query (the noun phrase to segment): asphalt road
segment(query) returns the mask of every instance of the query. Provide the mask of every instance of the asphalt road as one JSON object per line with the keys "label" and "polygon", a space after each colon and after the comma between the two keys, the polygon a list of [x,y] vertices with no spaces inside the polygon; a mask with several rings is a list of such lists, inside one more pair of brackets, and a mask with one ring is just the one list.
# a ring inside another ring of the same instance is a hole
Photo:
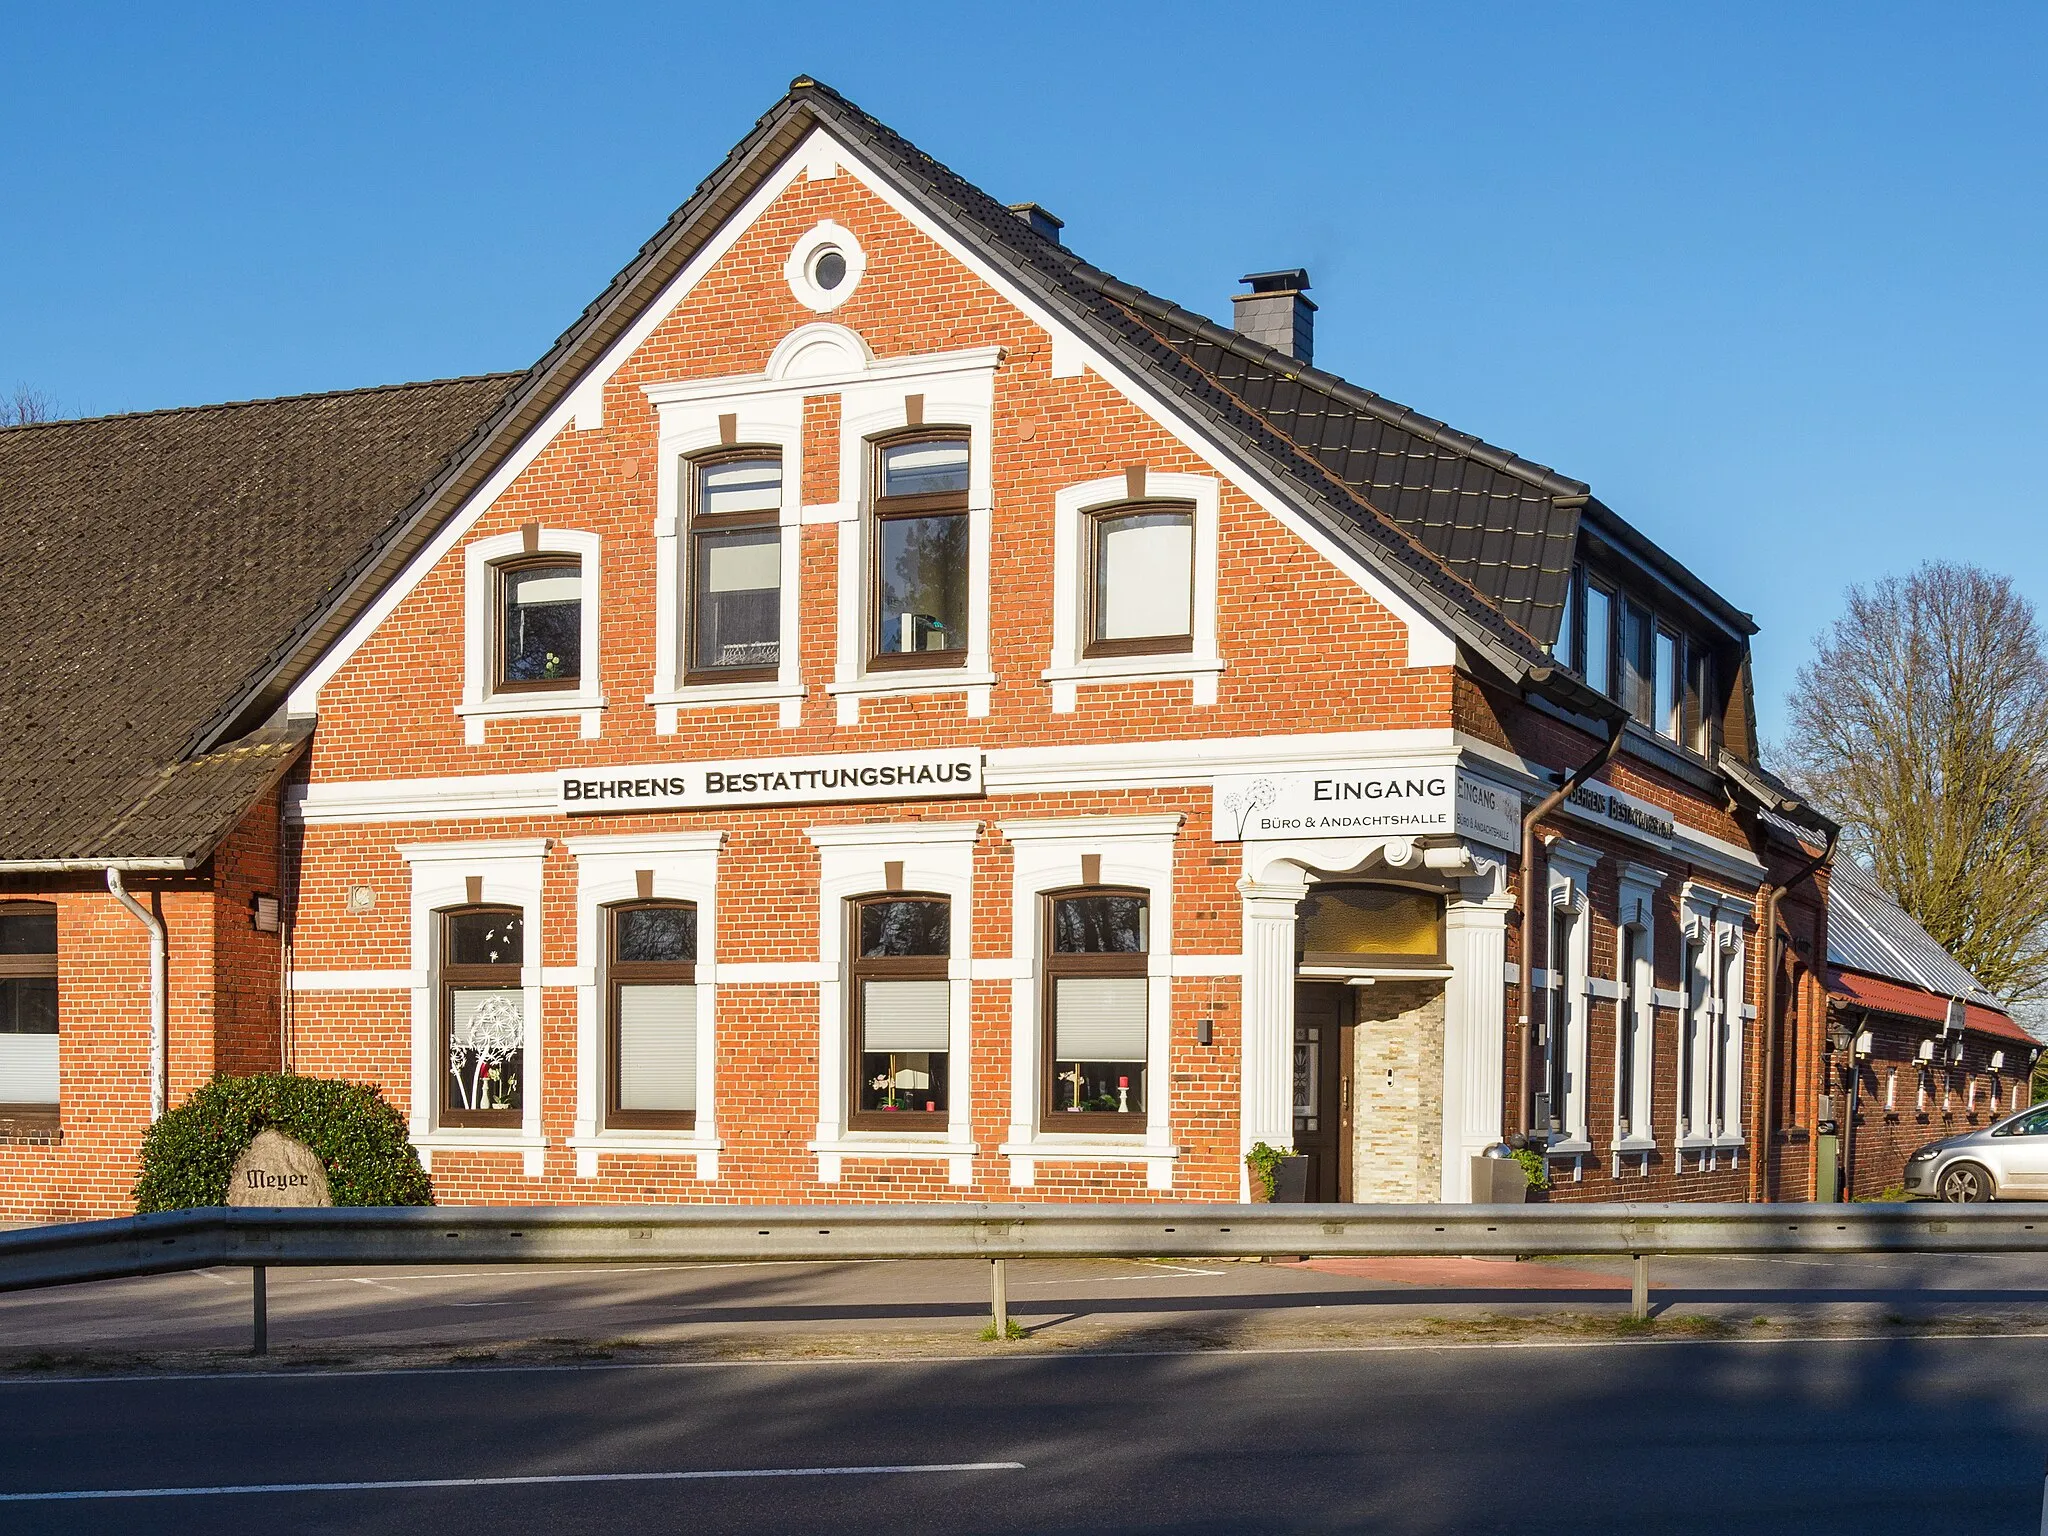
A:
{"label": "asphalt road", "polygon": [[[1232,1532],[1277,1531],[1671,1533],[2028,1533],[2038,1530],[2048,1415],[2048,1337],[1420,1345],[1309,1352],[1024,1355],[1005,1358],[447,1369],[405,1372],[0,1380],[0,1528],[10,1533],[103,1531],[520,1532]],[[127,1497],[138,1488],[212,1491]]]}

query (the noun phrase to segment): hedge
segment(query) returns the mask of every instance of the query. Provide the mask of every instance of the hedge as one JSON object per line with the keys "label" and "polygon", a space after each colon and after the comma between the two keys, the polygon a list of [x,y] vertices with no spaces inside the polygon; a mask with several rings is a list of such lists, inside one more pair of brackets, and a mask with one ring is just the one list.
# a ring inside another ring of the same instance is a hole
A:
{"label": "hedge", "polygon": [[405,1121],[376,1089],[362,1084],[288,1074],[217,1077],[163,1117],[146,1133],[133,1198],[137,1212],[225,1205],[232,1167],[262,1129],[273,1128],[306,1144],[322,1159],[336,1206],[432,1205],[432,1184],[409,1140]]}

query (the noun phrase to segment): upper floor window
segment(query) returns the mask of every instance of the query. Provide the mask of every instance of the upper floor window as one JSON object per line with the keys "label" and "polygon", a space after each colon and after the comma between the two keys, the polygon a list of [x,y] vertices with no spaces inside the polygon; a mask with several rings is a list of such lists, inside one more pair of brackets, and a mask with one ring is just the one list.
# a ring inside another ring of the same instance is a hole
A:
{"label": "upper floor window", "polygon": [[963,665],[967,654],[969,617],[969,445],[965,437],[920,437],[883,442],[876,447],[874,522],[872,546],[870,666],[881,668]]}
{"label": "upper floor window", "polygon": [[495,691],[575,689],[581,681],[582,621],[582,579],[580,562],[573,557],[545,555],[504,562],[495,567],[498,588]]}
{"label": "upper floor window", "polygon": [[1086,656],[1189,652],[1193,647],[1194,561],[1194,509],[1184,504],[1117,505],[1088,514],[1089,604]]}
{"label": "upper floor window", "polygon": [[692,682],[773,680],[780,662],[782,465],[775,452],[743,450],[693,463],[689,546],[689,607],[686,678]]}
{"label": "upper floor window", "polygon": [[442,912],[439,1005],[443,1086],[439,1120],[447,1126],[518,1126],[523,1108],[525,1020],[521,970],[524,958],[524,914],[518,907],[478,906]]}
{"label": "upper floor window", "polygon": [[59,1100],[57,956],[57,919],[54,905],[27,902],[0,904],[0,1111],[53,1111]]}
{"label": "upper floor window", "polygon": [[948,1117],[951,1027],[948,961],[951,952],[950,901],[943,897],[890,895],[865,898],[854,903],[850,1035],[855,1076],[851,1128],[944,1130]]}
{"label": "upper floor window", "polygon": [[1042,1087],[1042,1128],[1051,1131],[1099,1130],[1125,1132],[1144,1129],[1147,1109],[1149,900],[1141,891],[1089,890],[1048,896],[1043,961],[1047,1078]]}
{"label": "upper floor window", "polygon": [[1667,740],[1710,755],[1714,741],[1713,667],[1710,650],[1579,565],[1568,583],[1558,635],[1551,652],[1565,665],[1576,670],[1590,687],[1622,704],[1638,722]]}
{"label": "upper floor window", "polygon": [[698,1030],[696,984],[697,910],[689,903],[644,901],[607,908],[606,985],[607,1091],[606,1125],[614,1127],[686,1128],[695,1126],[697,1102]]}
{"label": "upper floor window", "polygon": [[1611,694],[1615,672],[1612,663],[1614,648],[1614,598],[1610,590],[1596,580],[1587,577],[1584,584],[1585,610],[1583,644],[1579,651],[1583,658],[1580,669],[1586,683],[1600,694]]}

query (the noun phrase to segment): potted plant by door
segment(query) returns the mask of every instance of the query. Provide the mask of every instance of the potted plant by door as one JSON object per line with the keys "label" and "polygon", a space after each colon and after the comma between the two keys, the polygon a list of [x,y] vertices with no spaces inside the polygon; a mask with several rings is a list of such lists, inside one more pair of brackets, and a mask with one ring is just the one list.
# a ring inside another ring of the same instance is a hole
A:
{"label": "potted plant by door", "polygon": [[1245,1161],[1250,1173],[1249,1186],[1250,1197],[1253,1203],[1300,1202],[1307,1200],[1307,1157],[1283,1151],[1260,1141],[1246,1154]]}

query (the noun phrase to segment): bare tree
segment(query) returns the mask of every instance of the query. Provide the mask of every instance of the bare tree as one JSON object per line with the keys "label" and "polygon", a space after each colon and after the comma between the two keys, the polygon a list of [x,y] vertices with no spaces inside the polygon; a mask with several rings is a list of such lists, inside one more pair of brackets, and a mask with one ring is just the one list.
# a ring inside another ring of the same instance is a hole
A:
{"label": "bare tree", "polygon": [[2048,992],[2048,657],[2034,609],[2007,577],[1969,566],[1936,562],[1901,578],[1849,589],[1846,609],[1799,672],[1792,700],[1787,773],[1813,800],[1845,824],[1845,842],[1868,861],[1882,887],[1992,990],[2014,1000]]}
{"label": "bare tree", "polygon": [[57,419],[60,414],[57,404],[53,397],[24,383],[18,383],[10,394],[0,395],[0,427],[33,424]]}

